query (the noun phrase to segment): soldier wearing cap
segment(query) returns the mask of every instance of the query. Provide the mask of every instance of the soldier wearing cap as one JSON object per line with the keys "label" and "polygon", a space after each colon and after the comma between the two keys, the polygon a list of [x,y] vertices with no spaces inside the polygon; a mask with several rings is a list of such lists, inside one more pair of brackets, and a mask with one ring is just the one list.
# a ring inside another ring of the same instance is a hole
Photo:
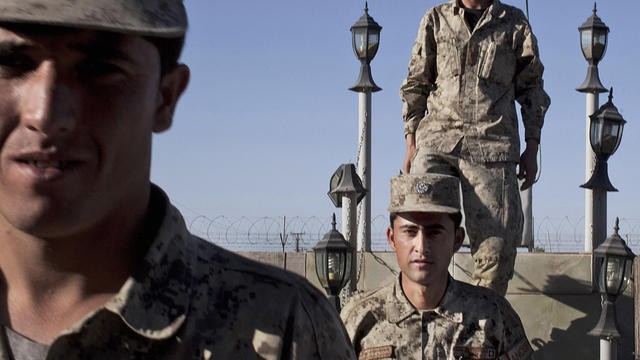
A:
{"label": "soldier wearing cap", "polygon": [[355,358],[346,333],[332,305],[302,277],[244,259],[190,234],[181,216],[160,188],[150,183],[149,175],[152,134],[167,130],[171,125],[174,109],[189,80],[189,69],[178,61],[188,23],[182,0],[0,0],[0,209],[0,359],[350,359]]}
{"label": "soldier wearing cap", "polygon": [[401,175],[391,179],[390,226],[387,230],[387,239],[396,256],[401,273],[395,281],[381,288],[354,296],[343,308],[341,315],[359,359],[532,359],[532,351],[519,318],[508,302],[494,291],[454,280],[447,272],[452,256],[461,246],[464,236],[464,229],[460,227],[459,183],[457,177],[435,174],[421,175]]}

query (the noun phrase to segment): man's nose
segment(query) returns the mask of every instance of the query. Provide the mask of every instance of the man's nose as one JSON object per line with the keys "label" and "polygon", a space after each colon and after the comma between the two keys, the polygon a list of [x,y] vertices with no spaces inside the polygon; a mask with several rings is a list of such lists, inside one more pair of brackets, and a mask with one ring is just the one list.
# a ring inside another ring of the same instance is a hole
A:
{"label": "man's nose", "polygon": [[415,240],[414,250],[417,252],[422,254],[429,251],[430,249],[430,245],[427,236],[425,236],[424,231],[420,230],[416,236],[415,237],[414,242]]}
{"label": "man's nose", "polygon": [[29,130],[39,132],[50,137],[71,132],[75,126],[75,120],[74,109],[76,100],[70,87],[64,83],[59,75],[54,62],[48,60],[42,62],[27,79],[21,95],[21,121]]}

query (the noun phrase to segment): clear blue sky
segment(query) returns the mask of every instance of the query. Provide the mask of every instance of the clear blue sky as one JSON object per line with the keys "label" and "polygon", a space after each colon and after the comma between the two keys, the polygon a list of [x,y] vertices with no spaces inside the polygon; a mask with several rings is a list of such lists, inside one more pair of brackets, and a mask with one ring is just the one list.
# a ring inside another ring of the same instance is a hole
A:
{"label": "clear blue sky", "polygon": [[[349,28],[363,13],[364,1],[338,0],[310,1],[283,0],[273,1],[244,0],[228,1],[186,0],[190,26],[183,61],[192,68],[192,80],[178,108],[172,129],[155,137],[152,180],[164,188],[188,219],[198,215],[257,218],[263,216],[329,216],[335,209],[326,194],[330,176],[341,163],[355,162],[357,149],[357,94],[347,90],[357,79],[359,64],[352,52]],[[577,186],[584,183],[585,133],[585,95],[574,90],[584,80],[587,66],[579,47],[578,27],[592,14],[593,2],[572,0],[563,1],[529,0],[530,22],[538,39],[545,70],[545,87],[552,100],[542,132],[542,177],[534,187],[534,215],[538,220],[545,217],[578,219],[584,215],[584,191]],[[397,174],[404,155],[404,141],[398,89],[406,75],[411,46],[415,39],[420,19],[426,10],[439,2],[410,0],[370,0],[369,12],[382,27],[380,48],[371,66],[374,80],[384,90],[373,94],[372,125],[372,215],[386,214],[389,192],[389,178]],[[627,121],[621,146],[609,162],[610,179],[621,192],[609,194],[609,217],[639,218],[639,197],[640,111],[638,101],[640,74],[637,18],[640,13],[640,2],[633,0],[599,2],[598,14],[611,29],[607,52],[599,67],[601,80],[606,87],[614,86],[614,103]],[[506,1],[524,10],[525,0]],[[600,105],[607,100],[601,94]]]}

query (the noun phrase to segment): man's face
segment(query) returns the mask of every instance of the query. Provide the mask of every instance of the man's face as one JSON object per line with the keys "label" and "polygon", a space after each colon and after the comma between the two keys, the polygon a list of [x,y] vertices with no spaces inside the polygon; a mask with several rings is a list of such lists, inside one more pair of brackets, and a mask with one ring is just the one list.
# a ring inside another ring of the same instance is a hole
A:
{"label": "man's face", "polygon": [[156,48],[142,37],[84,30],[72,30],[50,27],[0,26],[0,160],[0,223],[39,237],[68,236],[86,231],[110,218],[126,215],[131,204],[142,201],[148,190],[152,132],[166,130],[170,125],[173,107],[188,78],[188,74],[174,99],[159,73],[159,58]]}
{"label": "man's face", "polygon": [[448,269],[451,258],[461,245],[464,238],[464,232],[462,228],[455,229],[453,222],[448,214],[440,213],[411,212],[407,213],[399,213],[392,225],[387,230],[387,236],[389,244],[396,254],[397,260],[403,276],[403,283],[407,281],[415,285],[427,286],[447,279]]}

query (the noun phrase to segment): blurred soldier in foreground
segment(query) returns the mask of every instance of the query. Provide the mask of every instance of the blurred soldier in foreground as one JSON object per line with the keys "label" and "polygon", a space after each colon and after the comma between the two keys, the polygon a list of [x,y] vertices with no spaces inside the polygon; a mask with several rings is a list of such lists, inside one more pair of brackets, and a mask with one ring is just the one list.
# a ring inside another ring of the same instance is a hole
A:
{"label": "blurred soldier in foreground", "polygon": [[324,296],[301,277],[244,259],[188,233],[180,213],[170,203],[166,195],[149,180],[152,133],[163,132],[171,126],[174,109],[189,80],[189,68],[177,62],[188,23],[182,0],[0,0],[0,233],[0,359],[354,359],[354,354],[339,318]]}
{"label": "blurred soldier in foreground", "polygon": [[532,351],[519,318],[508,302],[494,291],[454,280],[447,272],[452,256],[460,247],[464,238],[464,229],[460,227],[459,180],[455,177],[436,174],[421,175],[402,175],[391,179],[390,222],[387,232],[388,243],[396,254],[401,273],[395,281],[379,289],[357,295],[349,301],[343,309],[341,315],[359,358],[364,359],[394,358],[401,359],[532,359]]}
{"label": "blurred soldier in foreground", "polygon": [[[404,131],[407,147],[403,168],[406,174],[439,173],[460,176],[466,224],[475,265],[473,276],[473,284],[491,288],[504,295],[507,290],[508,281],[512,278],[517,246],[521,241],[523,220],[517,176],[525,179],[520,189],[525,190],[533,184],[537,170],[536,156],[545,113],[550,103],[549,98],[543,89],[543,67],[539,59],[537,41],[522,11],[497,0],[452,0],[427,11],[421,22],[409,65],[409,73],[400,90],[403,106]],[[516,99],[521,106],[526,148],[520,156],[520,143],[515,103]],[[519,162],[519,174],[515,169]]]}

